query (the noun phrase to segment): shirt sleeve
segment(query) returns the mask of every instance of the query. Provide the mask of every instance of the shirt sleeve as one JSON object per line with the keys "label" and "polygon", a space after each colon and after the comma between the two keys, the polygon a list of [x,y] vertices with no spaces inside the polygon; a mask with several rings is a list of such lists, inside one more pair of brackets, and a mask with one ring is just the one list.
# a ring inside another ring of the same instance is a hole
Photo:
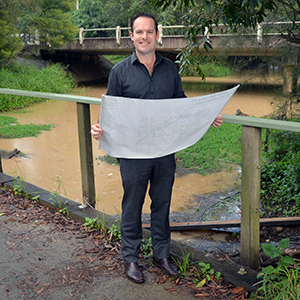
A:
{"label": "shirt sleeve", "polygon": [[122,97],[122,84],[120,78],[119,80],[118,72],[114,69],[116,68],[112,68],[109,75],[108,81],[107,92],[106,94],[112,96],[118,96]]}
{"label": "shirt sleeve", "polygon": [[178,72],[177,73],[177,81],[176,86],[177,88],[174,94],[174,98],[185,98],[188,96],[186,96],[184,91],[183,91],[181,78]]}

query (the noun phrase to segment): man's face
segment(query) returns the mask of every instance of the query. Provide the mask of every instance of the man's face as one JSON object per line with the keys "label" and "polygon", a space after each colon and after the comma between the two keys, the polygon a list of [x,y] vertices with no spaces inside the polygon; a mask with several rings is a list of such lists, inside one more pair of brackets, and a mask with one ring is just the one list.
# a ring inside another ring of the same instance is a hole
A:
{"label": "man's face", "polygon": [[130,32],[131,40],[133,41],[136,51],[140,54],[145,55],[154,52],[155,46],[159,36],[159,34],[155,29],[155,23],[153,19],[148,17],[138,17],[134,22],[132,30],[134,32]]}

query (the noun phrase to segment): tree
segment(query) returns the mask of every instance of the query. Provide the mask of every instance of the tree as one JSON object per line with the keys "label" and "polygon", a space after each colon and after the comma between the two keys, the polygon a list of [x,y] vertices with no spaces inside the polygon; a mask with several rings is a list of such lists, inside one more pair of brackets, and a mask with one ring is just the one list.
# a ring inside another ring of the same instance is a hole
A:
{"label": "tree", "polygon": [[[180,72],[188,65],[196,66],[196,72],[204,78],[205,75],[199,66],[202,55],[200,47],[203,44],[204,49],[209,52],[212,48],[211,42],[208,37],[208,34],[212,33],[212,27],[222,24],[226,30],[233,30],[233,32],[237,32],[237,27],[241,25],[246,28],[255,28],[257,24],[263,22],[266,17],[267,12],[272,12],[275,8],[275,2],[271,0],[197,0],[148,0],[153,4],[164,9],[165,9],[171,6],[179,6],[181,10],[188,10],[188,12],[183,15],[183,21],[186,26],[185,37],[189,44],[181,51],[180,60]],[[203,39],[199,39],[199,35],[205,36]]]}
{"label": "tree", "polygon": [[[267,21],[275,24],[270,26],[277,30],[277,32],[281,33],[281,37],[291,43],[296,44],[300,44],[300,23],[299,25],[300,17],[300,0],[276,0],[276,7],[273,12],[269,17],[268,15]],[[279,24],[280,21],[283,24]]]}
{"label": "tree", "polygon": [[0,65],[5,65],[8,61],[16,56],[22,48],[23,44],[18,34],[18,31],[14,24],[17,18],[19,12],[17,8],[16,3],[12,0],[9,4],[8,1],[0,0],[0,29],[1,27],[0,34]]}
{"label": "tree", "polygon": [[[130,27],[130,21],[132,16],[142,11],[153,14],[159,23],[165,25],[172,25],[181,23],[182,12],[176,7],[169,7],[164,10],[161,8],[157,8],[145,0],[141,1],[142,0],[81,0],[79,4],[79,9],[73,13],[73,18],[74,22],[78,27],[82,27],[86,29],[97,28],[115,28],[116,26],[125,27]],[[85,36],[107,36],[109,35],[114,36],[115,32],[108,33],[106,32],[94,32],[85,32]]]}
{"label": "tree", "polygon": [[[108,14],[106,13],[105,13],[103,4],[101,0],[82,0],[79,5],[79,9],[73,12],[73,20],[76,25],[79,28],[89,29],[94,28],[104,28],[108,18]],[[89,37],[98,36],[97,32],[86,32],[84,36]],[[100,36],[104,36],[106,35],[102,35]]]}
{"label": "tree", "polygon": [[75,42],[78,29],[73,23],[70,11],[75,10],[76,0],[20,0],[20,4],[22,12],[22,16],[18,25],[19,30],[26,35],[34,39],[38,39],[41,44],[48,49],[53,48],[57,48],[69,42]]}

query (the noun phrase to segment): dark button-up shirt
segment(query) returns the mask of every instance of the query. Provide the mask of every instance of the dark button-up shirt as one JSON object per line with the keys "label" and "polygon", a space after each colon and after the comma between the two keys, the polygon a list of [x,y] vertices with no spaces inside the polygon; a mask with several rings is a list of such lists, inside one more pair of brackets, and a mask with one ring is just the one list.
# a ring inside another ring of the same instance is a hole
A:
{"label": "dark button-up shirt", "polygon": [[150,75],[145,65],[139,62],[135,52],[131,56],[127,58],[113,67],[110,72],[107,91],[107,95],[143,99],[160,99],[181,98],[186,97],[182,88],[181,80],[177,69],[172,61],[162,56],[157,52],[152,74]]}

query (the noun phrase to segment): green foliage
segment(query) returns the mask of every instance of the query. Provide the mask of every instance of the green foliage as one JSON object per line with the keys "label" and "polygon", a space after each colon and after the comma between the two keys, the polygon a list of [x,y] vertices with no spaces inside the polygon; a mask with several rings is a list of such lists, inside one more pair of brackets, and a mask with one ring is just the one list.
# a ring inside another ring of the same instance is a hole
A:
{"label": "green foliage", "polygon": [[117,159],[117,158],[111,156],[108,154],[104,154],[106,155],[96,157],[96,161],[97,160],[105,161],[112,165],[115,165],[119,163]]}
{"label": "green foliage", "polygon": [[[225,63],[220,62],[216,62],[212,61],[214,62],[205,62],[200,64],[199,66],[205,75],[205,76],[210,77],[218,77],[229,76],[233,74],[233,70]],[[192,65],[186,65],[182,70],[181,75],[184,76],[197,76],[197,69]]]}
{"label": "green foliage", "polygon": [[144,257],[146,257],[150,258],[152,255],[152,239],[150,238],[148,239],[143,239],[140,247],[140,251]]}
{"label": "green foliage", "polygon": [[199,273],[197,274],[200,280],[205,279],[208,281],[210,281],[213,279],[220,279],[221,275],[221,273],[219,272],[215,272],[214,269],[211,268],[209,263],[199,262],[200,270],[199,268]]}
{"label": "green foliage", "polygon": [[289,256],[283,256],[283,249],[288,248],[290,241],[288,237],[279,242],[277,247],[271,244],[262,244],[263,252],[272,259],[279,258],[279,263],[278,261],[276,268],[270,265],[262,270],[256,277],[263,279],[257,283],[261,285],[258,289],[253,299],[278,300],[295,300],[299,299],[300,289],[300,273],[299,266],[294,259]]}
{"label": "green foliage", "polygon": [[49,50],[56,47],[60,47],[69,42],[75,42],[78,29],[73,23],[71,18],[70,11],[75,9],[75,0],[64,0],[60,1],[56,0],[29,0],[20,7],[22,14],[19,21],[16,25],[25,38],[29,38],[32,42],[37,41]]}
{"label": "green foliage", "polygon": [[[148,1],[132,0],[82,0],[79,4],[79,10],[73,12],[73,18],[74,22],[78,27],[82,27],[87,29],[94,28],[114,28],[117,26],[126,27],[130,27],[130,21],[133,16],[141,11],[153,14],[156,18],[158,23],[166,25],[182,24],[181,19],[182,13],[178,7],[169,7],[165,10],[153,6]],[[115,31],[101,31],[95,32],[89,31],[84,33],[85,37],[95,36],[99,37],[110,36],[115,36]],[[179,30],[170,29],[167,34],[173,34]],[[130,35],[128,30],[123,30],[122,36]]]}
{"label": "green foliage", "polygon": [[300,214],[300,188],[299,184],[300,180],[300,155],[299,151],[300,143],[300,133],[281,131],[271,131],[269,145],[269,150],[264,157],[262,161],[261,172],[261,200],[263,208],[263,214],[269,217],[278,215],[283,216],[294,216]]}
{"label": "green foliage", "polygon": [[123,61],[126,57],[127,59],[128,55],[104,55],[104,57],[114,64],[118,64],[116,63]]}
{"label": "green foliage", "polygon": [[180,276],[187,276],[187,274],[190,269],[190,267],[189,258],[192,253],[190,250],[190,246],[185,252],[180,245],[181,244],[177,244],[179,247],[182,253],[182,260],[177,259],[176,262],[177,267],[178,265],[178,272]]}
{"label": "green foliage", "polygon": [[[181,73],[186,68],[193,67],[198,75],[199,74],[203,79],[206,75],[201,67],[202,49],[203,47],[208,53],[213,47],[208,35],[213,33],[213,25],[219,26],[222,23],[228,31],[230,29],[237,33],[237,26],[241,25],[246,28],[255,28],[257,24],[263,22],[266,16],[266,13],[275,9],[275,1],[271,0],[241,0],[237,1],[233,0],[226,0],[222,1],[216,0],[204,0],[200,1],[188,0],[151,0],[149,2],[165,9],[171,6],[179,6],[181,10],[188,9],[188,11],[182,17],[183,22],[186,26],[185,37],[188,42],[188,45],[182,49],[179,60]],[[203,35],[203,39],[198,38],[199,35]]]}
{"label": "green foliage", "polygon": [[18,31],[14,24],[13,19],[11,19],[12,14],[6,9],[5,9],[0,2],[0,29],[1,27],[0,34],[0,65],[6,65],[7,61],[15,57],[22,48],[23,46],[22,42],[18,34]]}
{"label": "green foliage", "polygon": [[213,172],[221,170],[225,162],[241,163],[242,151],[241,146],[242,126],[233,124],[223,123],[220,128],[211,127],[201,140],[192,146],[177,153],[176,155],[178,163],[183,165],[186,168],[192,168],[197,170],[204,175],[208,172]]}
{"label": "green foliage", "polygon": [[108,234],[110,235],[109,240],[121,241],[121,236],[120,227],[114,224],[112,224],[110,228],[108,230]]}
{"label": "green foliage", "polygon": [[[96,0],[81,0],[80,3],[79,9],[73,12],[73,20],[77,27],[86,29],[97,28],[101,28],[106,27],[105,23],[107,20],[108,14],[106,14],[103,6],[102,1]],[[94,31],[84,33],[85,37],[104,36],[106,35],[106,32],[101,32],[101,33]]]}
{"label": "green foliage", "polygon": [[15,178],[14,180],[13,193],[16,196],[21,196],[23,191],[22,190],[21,182],[20,182],[19,178]]}
{"label": "green foliage", "polygon": [[23,1],[13,0],[0,0],[0,24],[1,28],[0,37],[0,65],[5,66],[20,52],[24,45],[27,46],[29,42],[33,43],[37,41],[47,49],[51,50],[55,47],[60,47],[69,42],[75,42],[78,29],[73,23],[71,18],[70,11],[75,9],[76,0],[27,0]]}
{"label": "green foliage", "polygon": [[[59,64],[48,65],[48,66],[40,70],[35,66],[22,63],[14,63],[9,66],[9,68],[4,68],[0,69],[0,88],[5,88],[25,90],[55,93],[65,93],[71,90],[75,85],[75,81],[71,76],[67,76],[63,67]],[[18,109],[26,107],[38,102],[46,101],[46,99],[32,97],[16,96],[14,95],[0,94],[0,112]]]}
{"label": "green foliage", "polygon": [[17,120],[16,118],[8,116],[1,116],[0,114],[0,138],[19,138],[35,136],[36,138],[38,134],[39,134],[44,130],[49,131],[55,125],[42,125],[30,124],[20,125]]}
{"label": "green foliage", "polygon": [[[54,126],[52,125],[45,125],[27,124],[23,125],[17,124],[16,125],[6,126],[1,126],[0,129],[0,138],[21,138],[34,136],[36,137],[44,130],[48,131]],[[2,116],[0,116],[0,121],[1,123]]]}
{"label": "green foliage", "polygon": [[94,219],[87,217],[85,217],[85,221],[84,226],[86,226],[93,230],[96,230],[100,228],[100,224],[99,223],[98,218],[92,218]]}

